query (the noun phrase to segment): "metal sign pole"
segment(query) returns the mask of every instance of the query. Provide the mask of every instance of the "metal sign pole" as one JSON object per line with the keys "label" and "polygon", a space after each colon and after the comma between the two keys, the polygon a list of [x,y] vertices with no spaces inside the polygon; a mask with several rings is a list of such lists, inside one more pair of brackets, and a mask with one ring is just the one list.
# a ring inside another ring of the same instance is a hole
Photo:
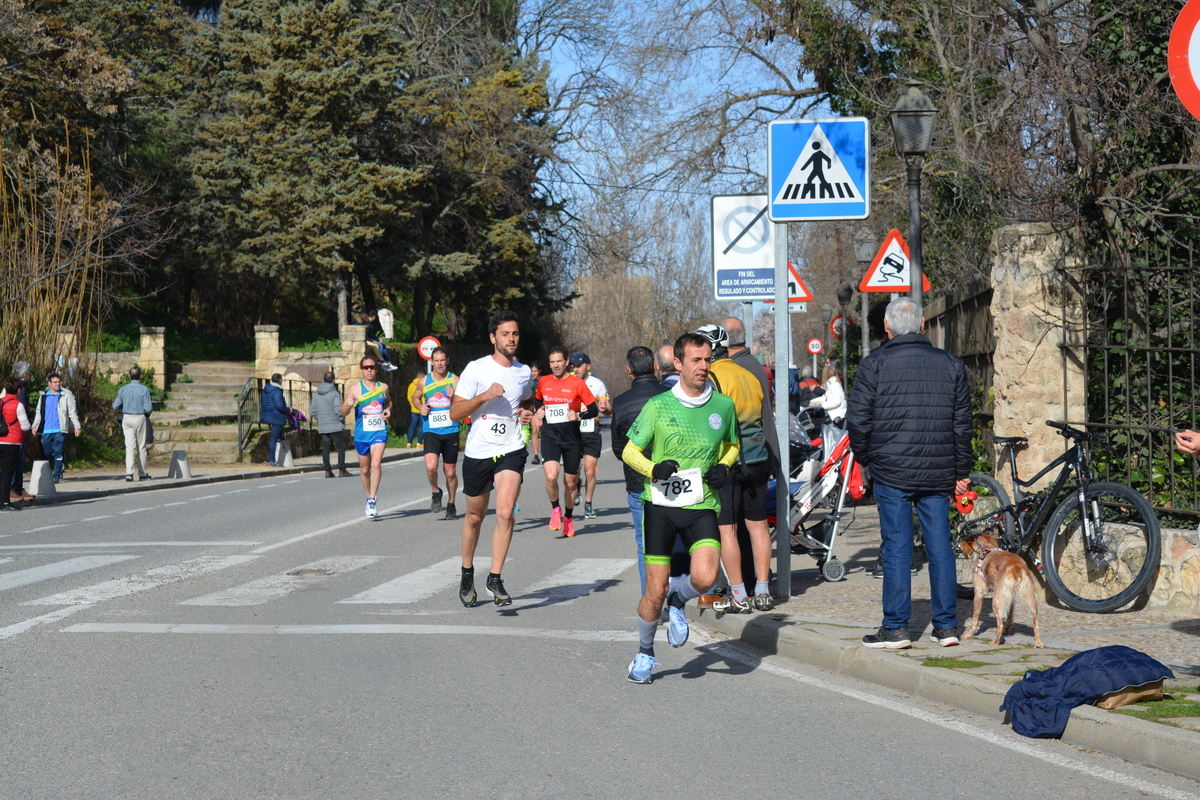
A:
{"label": "metal sign pole", "polygon": [[789,513],[790,509],[790,471],[788,397],[788,372],[791,337],[791,314],[787,312],[789,298],[788,293],[787,224],[774,224],[775,300],[775,364],[774,377],[777,437],[780,444],[780,467],[777,477],[776,500],[776,538],[777,580],[776,598],[781,602],[787,601],[791,594],[791,546]]}
{"label": "metal sign pole", "polygon": [[742,319],[743,325],[746,335],[746,342],[745,346],[753,353],[754,345],[753,306],[753,301],[742,303]]}

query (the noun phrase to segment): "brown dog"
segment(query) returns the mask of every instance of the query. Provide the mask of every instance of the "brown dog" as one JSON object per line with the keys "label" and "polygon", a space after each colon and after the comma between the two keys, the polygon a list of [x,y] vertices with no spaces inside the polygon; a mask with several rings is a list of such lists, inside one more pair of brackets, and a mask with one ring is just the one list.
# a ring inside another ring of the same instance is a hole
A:
{"label": "brown dog", "polygon": [[996,618],[997,633],[990,644],[999,646],[1003,634],[1008,633],[1012,625],[1016,599],[1019,594],[1030,609],[1034,633],[1035,647],[1043,647],[1039,626],[1034,577],[1023,559],[1018,555],[999,549],[994,537],[987,534],[980,534],[973,540],[963,540],[961,546],[965,556],[975,557],[974,580],[974,612],[970,630],[961,638],[970,639],[978,632],[985,590],[989,588],[993,589],[993,611]]}

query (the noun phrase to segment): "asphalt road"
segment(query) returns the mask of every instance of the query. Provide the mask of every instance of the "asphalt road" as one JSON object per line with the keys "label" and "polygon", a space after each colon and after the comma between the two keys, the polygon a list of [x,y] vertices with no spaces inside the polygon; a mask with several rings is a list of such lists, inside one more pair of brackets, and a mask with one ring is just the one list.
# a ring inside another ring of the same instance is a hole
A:
{"label": "asphalt road", "polygon": [[486,521],[476,566],[480,605],[465,610],[457,599],[460,523],[434,519],[420,461],[385,466],[377,521],[365,520],[359,480],[291,476],[118,496],[4,515],[0,526],[0,798],[147,798],[716,797],[1200,797],[1200,786],[1191,781],[1056,742],[1025,740],[1000,724],[707,637],[697,628],[687,646],[674,650],[660,637],[655,683],[646,687],[626,682],[627,667],[636,649],[637,572],[623,489],[615,460],[605,452],[595,520],[580,520],[574,540],[548,532],[540,468],[529,468],[505,581],[515,604],[494,609],[483,589],[492,520]]}

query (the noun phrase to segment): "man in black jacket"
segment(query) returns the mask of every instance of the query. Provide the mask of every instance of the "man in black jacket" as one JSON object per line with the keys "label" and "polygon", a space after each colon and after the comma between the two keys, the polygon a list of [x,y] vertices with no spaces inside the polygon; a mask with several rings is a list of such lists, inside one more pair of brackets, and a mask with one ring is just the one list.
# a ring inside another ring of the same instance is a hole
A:
{"label": "man in black jacket", "polygon": [[956,602],[955,560],[949,538],[948,513],[951,493],[960,494],[967,489],[972,461],[972,419],[968,382],[962,360],[934,346],[920,331],[924,322],[920,305],[905,296],[889,303],[884,326],[892,338],[860,363],[846,416],[852,448],[858,461],[871,469],[882,534],[883,582],[883,624],[877,632],[863,638],[864,646],[877,649],[905,649],[911,646],[907,628],[911,613],[911,559],[913,543],[912,513],[915,508],[920,520],[929,562],[934,643],[946,646],[958,645]]}
{"label": "man in black jacket", "polygon": [[[612,451],[620,459],[628,440],[627,433],[650,398],[667,390],[659,383],[654,373],[654,353],[646,346],[634,346],[626,354],[627,370],[633,382],[631,388],[614,399],[612,406]],[[643,505],[641,497],[645,486],[645,478],[622,461],[626,485],[628,503],[633,519],[642,591],[645,594],[646,578],[644,559],[643,520]]]}

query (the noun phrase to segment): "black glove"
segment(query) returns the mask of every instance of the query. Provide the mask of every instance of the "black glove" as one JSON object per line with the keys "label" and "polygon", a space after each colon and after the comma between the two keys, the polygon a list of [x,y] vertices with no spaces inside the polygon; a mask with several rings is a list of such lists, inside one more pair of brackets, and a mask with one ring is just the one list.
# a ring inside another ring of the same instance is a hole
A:
{"label": "black glove", "polygon": [[665,460],[654,465],[651,476],[657,480],[667,480],[678,471],[679,467],[678,461],[670,460]]}
{"label": "black glove", "polygon": [[704,475],[704,479],[712,489],[719,489],[724,486],[729,476],[729,469],[725,464],[717,463],[708,469]]}

